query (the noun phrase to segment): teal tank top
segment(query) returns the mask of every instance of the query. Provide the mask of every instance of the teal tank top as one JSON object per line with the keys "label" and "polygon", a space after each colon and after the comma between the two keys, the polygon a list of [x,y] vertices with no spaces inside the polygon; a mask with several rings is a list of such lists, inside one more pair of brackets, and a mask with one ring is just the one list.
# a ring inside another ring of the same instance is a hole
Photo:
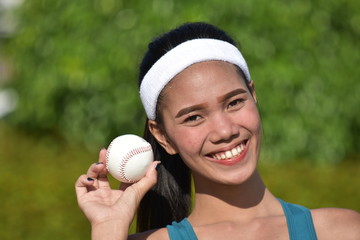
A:
{"label": "teal tank top", "polygon": [[[289,232],[290,240],[317,240],[316,232],[314,227],[310,210],[302,206],[285,202],[279,199],[285,214]],[[180,222],[173,222],[172,224],[167,226],[168,233],[171,240],[197,240],[196,235],[189,221],[185,218]]]}

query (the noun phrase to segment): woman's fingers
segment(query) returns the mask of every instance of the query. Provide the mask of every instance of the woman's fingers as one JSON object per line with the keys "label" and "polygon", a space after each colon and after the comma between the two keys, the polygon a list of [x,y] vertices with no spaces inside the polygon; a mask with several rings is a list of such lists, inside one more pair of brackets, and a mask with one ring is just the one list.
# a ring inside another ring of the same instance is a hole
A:
{"label": "woman's fingers", "polygon": [[75,184],[75,189],[78,200],[89,191],[89,188],[92,188],[94,184],[94,179],[90,178],[86,175],[84,174],[79,177]]}
{"label": "woman's fingers", "polygon": [[108,172],[106,168],[106,155],[107,151],[106,149],[102,149],[99,153],[99,161],[98,165],[101,164],[105,166],[100,170],[97,180],[98,178],[98,187],[101,188],[110,188],[110,185],[107,176]]}
{"label": "woman's fingers", "polygon": [[91,165],[88,170],[86,174],[89,178],[92,178],[96,181],[95,182],[94,186],[101,188],[106,187],[106,188],[110,187],[109,184],[107,177],[106,162],[106,149],[102,149],[99,153],[99,160],[98,162]]}
{"label": "woman's fingers", "polygon": [[[76,192],[78,198],[82,196],[90,191],[95,190],[99,188],[106,189],[111,189],[110,184],[107,178],[106,159],[106,149],[102,149],[99,153],[99,162],[92,164],[89,168],[86,174],[79,177],[75,184]],[[124,196],[124,201],[133,202],[137,205],[146,193],[148,191],[156,184],[157,180],[157,174],[156,167],[160,162],[155,160],[149,167],[146,174],[139,182],[132,184],[122,183],[120,187],[120,191],[125,191],[129,192]]]}
{"label": "woman's fingers", "polygon": [[105,168],[106,162],[106,149],[101,149],[99,153],[99,157],[98,162],[90,166],[90,167],[87,172],[88,177],[94,178],[98,178],[100,174],[101,173],[105,173],[106,176],[106,172],[100,172]]}
{"label": "woman's fingers", "polygon": [[[76,182],[75,185],[75,189],[78,200],[87,193],[92,190],[94,190],[99,186],[97,178],[99,177],[99,175],[103,170],[105,168],[103,163],[100,161],[105,157],[102,149],[99,154],[99,162],[96,163],[91,165],[88,170],[86,174],[80,176]],[[106,151],[105,149],[105,153],[106,155]]]}
{"label": "woman's fingers", "polygon": [[89,168],[86,174],[88,177],[96,179],[99,177],[100,173],[103,169],[104,167],[105,169],[105,164],[101,163],[102,162],[99,162],[92,164]]}

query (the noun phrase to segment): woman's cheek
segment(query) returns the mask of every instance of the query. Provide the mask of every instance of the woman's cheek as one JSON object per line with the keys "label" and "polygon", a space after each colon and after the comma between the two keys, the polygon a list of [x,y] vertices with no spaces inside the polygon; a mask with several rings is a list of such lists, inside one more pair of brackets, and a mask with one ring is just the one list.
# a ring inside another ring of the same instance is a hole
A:
{"label": "woman's cheek", "polygon": [[244,111],[243,118],[244,116],[245,125],[247,125],[249,129],[251,129],[253,133],[260,131],[261,127],[261,125],[260,116],[257,108],[255,104],[252,104],[252,105],[248,107],[247,111]]}
{"label": "woman's cheek", "polygon": [[177,145],[181,148],[189,150],[192,152],[192,151],[196,151],[197,145],[201,144],[202,143],[201,139],[202,133],[196,129],[196,126],[195,128],[190,128],[184,129],[181,131],[179,131],[175,134],[175,138],[178,144]]}
{"label": "woman's cheek", "polygon": [[197,145],[195,144],[199,142],[198,135],[196,132],[197,131],[185,131],[180,135],[182,135],[182,139],[184,139],[184,144],[186,144],[188,146],[192,146]]}

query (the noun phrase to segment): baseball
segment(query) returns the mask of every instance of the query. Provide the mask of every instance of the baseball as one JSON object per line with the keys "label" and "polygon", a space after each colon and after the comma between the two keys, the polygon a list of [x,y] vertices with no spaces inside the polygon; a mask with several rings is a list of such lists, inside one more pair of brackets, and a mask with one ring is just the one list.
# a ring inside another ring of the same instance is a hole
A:
{"label": "baseball", "polygon": [[143,177],[144,177],[148,168],[154,160],[153,152],[151,146],[147,141],[140,137],[135,135],[129,134],[119,136],[112,141],[109,146],[107,150],[106,159],[106,164],[108,172],[116,179],[122,182],[129,183],[133,183],[139,181]]}

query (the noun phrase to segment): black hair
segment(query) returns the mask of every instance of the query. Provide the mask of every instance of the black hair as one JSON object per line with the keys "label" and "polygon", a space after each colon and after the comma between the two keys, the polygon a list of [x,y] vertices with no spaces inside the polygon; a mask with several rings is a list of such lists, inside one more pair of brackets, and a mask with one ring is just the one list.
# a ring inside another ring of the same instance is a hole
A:
{"label": "black hair", "polygon": [[[146,122],[144,134],[144,138],[149,141],[153,148],[155,159],[162,161],[158,168],[158,182],[145,196],[142,200],[139,207],[137,217],[137,230],[141,232],[151,229],[164,227],[174,221],[179,221],[188,216],[191,206],[191,174],[189,169],[184,163],[179,155],[171,155],[167,153],[150,132]],[[202,38],[208,38],[222,40],[230,43],[236,45],[234,40],[222,30],[210,24],[199,22],[195,23],[186,23],[170,31],[155,39],[148,45],[148,49],[140,65],[139,74],[139,87],[145,75],[152,66],[158,60],[167,52],[185,41]],[[162,101],[158,101],[156,112],[156,121],[161,124],[162,118],[159,109]]]}

